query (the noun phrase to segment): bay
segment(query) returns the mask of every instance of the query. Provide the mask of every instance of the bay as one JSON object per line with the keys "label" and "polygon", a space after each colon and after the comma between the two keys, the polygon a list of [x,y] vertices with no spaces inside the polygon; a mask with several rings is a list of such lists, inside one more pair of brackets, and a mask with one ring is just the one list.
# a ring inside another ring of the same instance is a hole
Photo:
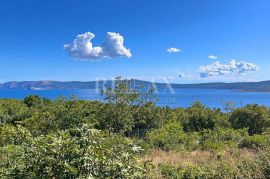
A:
{"label": "bay", "polygon": [[[270,92],[243,92],[227,90],[217,89],[180,89],[174,89],[174,92],[168,91],[160,91],[156,94],[159,100],[156,104],[160,106],[179,107],[187,107],[191,105],[195,101],[199,101],[209,107],[214,108],[223,108],[225,102],[234,101],[237,107],[243,106],[247,104],[254,104],[265,105],[270,107]],[[52,99],[56,99],[61,96],[69,98],[75,95],[78,99],[93,100],[101,100],[104,98],[94,89],[68,90],[31,90],[9,89],[0,89],[0,98],[5,98],[22,99],[29,95],[39,95],[46,98]]]}

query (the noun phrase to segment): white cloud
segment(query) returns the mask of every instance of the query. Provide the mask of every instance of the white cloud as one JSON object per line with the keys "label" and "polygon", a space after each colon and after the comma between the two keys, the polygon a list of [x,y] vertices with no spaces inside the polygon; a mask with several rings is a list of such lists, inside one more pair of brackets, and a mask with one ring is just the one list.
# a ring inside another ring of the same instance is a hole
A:
{"label": "white cloud", "polygon": [[68,53],[69,55],[75,58],[85,60],[98,60],[108,58],[110,58],[125,57],[130,58],[132,55],[129,48],[128,50],[123,44],[124,42],[124,38],[118,33],[111,32],[107,32],[107,35],[105,41],[100,46],[96,46],[94,47],[91,41],[95,36],[94,34],[90,32],[85,32],[87,33],[77,35],[76,39],[70,44],[66,44],[65,43],[64,48]]}
{"label": "white cloud", "polygon": [[178,53],[182,51],[182,50],[177,48],[171,47],[172,48],[168,48],[167,51],[169,53]]}
{"label": "white cloud", "polygon": [[257,65],[243,61],[237,61],[233,59],[232,60],[227,63],[228,64],[223,64],[219,62],[215,62],[211,64],[206,66],[202,66],[199,68],[200,76],[203,77],[218,76],[232,74],[244,74],[247,72],[251,71],[255,71],[259,70],[259,67]]}
{"label": "white cloud", "polygon": [[218,58],[218,57],[213,55],[209,55],[208,58],[213,60]]}

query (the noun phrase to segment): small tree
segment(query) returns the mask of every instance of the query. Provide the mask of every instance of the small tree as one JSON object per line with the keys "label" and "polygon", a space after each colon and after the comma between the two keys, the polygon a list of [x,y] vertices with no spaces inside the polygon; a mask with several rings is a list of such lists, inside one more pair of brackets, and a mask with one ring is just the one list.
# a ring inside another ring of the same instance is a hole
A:
{"label": "small tree", "polygon": [[178,122],[172,121],[167,123],[166,123],[163,128],[157,129],[152,130],[151,132],[147,133],[147,140],[150,145],[161,149],[167,151],[174,149],[175,149],[178,147],[183,147],[184,142],[185,143],[187,136],[184,132],[183,133],[182,127]]}
{"label": "small tree", "polygon": [[99,113],[99,121],[98,128],[103,129],[107,129],[110,131],[120,133],[131,131],[135,124],[134,118],[134,114],[138,112],[139,108],[150,102],[152,102],[155,98],[151,89],[143,93],[143,88],[141,87],[141,91],[137,88],[131,86],[131,81],[127,80],[122,80],[121,78],[117,78],[116,81],[115,88],[109,88],[101,93],[105,96],[105,102]]}
{"label": "small tree", "polygon": [[36,105],[41,105],[43,102],[43,100],[40,96],[36,95],[29,95],[31,96],[26,96],[28,97],[24,98],[23,102],[29,107],[38,106]]}
{"label": "small tree", "polygon": [[261,134],[263,131],[263,129],[269,127],[270,123],[270,112],[268,108],[264,106],[252,105],[248,105],[243,108],[239,108],[234,111],[230,117],[230,120],[233,127],[237,129],[244,128],[248,128],[248,131],[250,135],[257,134]]}
{"label": "small tree", "polygon": [[217,109],[213,110],[205,107],[204,105],[199,102],[195,102],[191,107],[187,109],[187,114],[188,112],[187,118],[183,123],[184,130],[193,132],[196,131],[201,131],[206,129],[210,129],[210,130],[214,129],[218,127],[228,127],[230,126],[229,121],[226,115],[221,112],[221,111]]}

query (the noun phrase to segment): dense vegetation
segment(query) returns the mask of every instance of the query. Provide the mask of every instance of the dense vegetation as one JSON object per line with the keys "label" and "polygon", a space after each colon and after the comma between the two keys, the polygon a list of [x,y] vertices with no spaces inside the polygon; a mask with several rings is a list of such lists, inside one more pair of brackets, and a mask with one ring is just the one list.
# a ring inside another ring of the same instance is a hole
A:
{"label": "dense vegetation", "polygon": [[137,89],[130,89],[127,81],[119,80],[115,88],[103,91],[105,102],[79,100],[74,97],[70,99],[61,98],[54,100],[45,99],[38,96],[30,96],[22,100],[0,99],[0,178],[141,178],[145,177],[154,178],[270,178],[270,139],[270,108],[253,104],[240,108],[235,109],[230,103],[225,104],[223,109],[211,109],[198,102],[196,102],[188,108],[179,108],[157,107],[154,102],[156,98],[150,89],[146,94]]}

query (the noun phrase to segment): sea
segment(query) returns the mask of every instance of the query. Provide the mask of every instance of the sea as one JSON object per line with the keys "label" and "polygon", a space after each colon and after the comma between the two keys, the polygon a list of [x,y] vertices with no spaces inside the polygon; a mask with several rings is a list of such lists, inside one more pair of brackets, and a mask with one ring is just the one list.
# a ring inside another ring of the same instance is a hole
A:
{"label": "sea", "polygon": [[[270,107],[270,92],[246,92],[223,89],[182,89],[175,89],[172,91],[157,91],[156,94],[158,101],[155,103],[159,106],[166,107],[166,106],[174,108],[179,107],[188,107],[194,103],[195,101],[199,101],[208,107],[213,108],[224,108],[224,104],[228,102],[232,102],[238,107],[244,106],[248,104],[254,104],[265,105]],[[94,89],[66,90],[32,90],[10,89],[0,89],[0,98],[24,99],[26,97],[30,95],[38,95],[45,98],[54,99],[61,97],[72,98],[70,97],[75,96],[79,99],[90,100],[102,100],[105,98]]]}

